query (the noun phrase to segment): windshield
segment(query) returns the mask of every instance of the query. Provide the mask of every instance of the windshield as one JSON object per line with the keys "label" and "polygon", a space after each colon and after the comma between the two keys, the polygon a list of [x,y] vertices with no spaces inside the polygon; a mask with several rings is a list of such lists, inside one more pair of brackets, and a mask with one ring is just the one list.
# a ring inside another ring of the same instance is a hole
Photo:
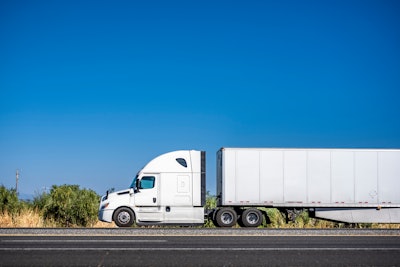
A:
{"label": "windshield", "polygon": [[136,181],[138,177],[137,175],[133,180],[130,186],[130,188],[136,189]]}

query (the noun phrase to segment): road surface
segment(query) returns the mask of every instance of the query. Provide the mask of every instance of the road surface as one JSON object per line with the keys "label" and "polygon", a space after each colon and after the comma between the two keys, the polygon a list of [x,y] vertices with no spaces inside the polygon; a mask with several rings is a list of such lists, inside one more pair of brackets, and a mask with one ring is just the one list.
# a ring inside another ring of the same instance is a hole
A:
{"label": "road surface", "polygon": [[[57,229],[49,235],[47,229],[42,232],[17,230],[7,231],[0,229],[0,266],[272,266],[276,265],[285,266],[394,266],[400,266],[400,232],[396,231],[369,233],[356,232],[348,234],[335,234],[335,230],[327,234],[320,234],[316,231],[309,231],[297,230],[296,234],[278,234],[273,230],[269,236],[266,231],[262,236],[255,231],[245,235],[238,231],[213,231],[202,232],[195,229],[189,230],[164,229],[162,234],[156,230],[143,230],[146,234],[133,234],[120,234],[119,229],[114,229],[116,234],[102,234],[101,230],[77,230]],[[200,235],[190,234],[197,232],[204,233]]]}

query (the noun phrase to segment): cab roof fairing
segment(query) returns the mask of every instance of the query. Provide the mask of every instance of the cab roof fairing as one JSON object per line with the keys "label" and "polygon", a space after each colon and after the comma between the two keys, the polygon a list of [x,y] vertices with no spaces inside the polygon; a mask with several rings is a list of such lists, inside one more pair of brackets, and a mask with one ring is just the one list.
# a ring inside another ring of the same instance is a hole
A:
{"label": "cab roof fairing", "polygon": [[[163,154],[153,159],[144,166],[137,174],[137,176],[143,173],[181,173],[196,172],[200,172],[193,162],[199,162],[201,155],[201,151],[191,150],[181,150],[177,151],[174,151]],[[181,158],[185,159],[188,167],[185,167],[176,160]]]}

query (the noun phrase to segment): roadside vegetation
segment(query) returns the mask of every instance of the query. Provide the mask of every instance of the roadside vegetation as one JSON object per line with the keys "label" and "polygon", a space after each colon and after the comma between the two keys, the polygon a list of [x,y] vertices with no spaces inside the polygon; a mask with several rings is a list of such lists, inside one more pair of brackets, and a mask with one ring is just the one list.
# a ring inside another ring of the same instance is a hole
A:
{"label": "roadside vegetation", "polygon": [[39,194],[31,201],[27,201],[19,200],[15,189],[8,189],[1,185],[0,188],[0,227],[114,227],[114,224],[108,224],[99,222],[97,216],[99,201],[99,197],[93,190],[85,189],[80,189],[78,185],[63,185],[59,186],[53,185],[50,191]]}
{"label": "roadside vegetation", "polygon": [[[8,189],[1,185],[0,188],[0,227],[4,228],[23,227],[86,227],[111,228],[116,227],[114,223],[104,223],[98,221],[97,216],[100,196],[90,189],[80,189],[78,185],[64,185],[58,186],[54,185],[49,192],[44,192],[35,196],[32,201],[27,201],[19,200],[15,189]],[[260,227],[273,228],[342,228],[349,227],[349,225],[310,218],[307,212],[303,212],[297,216],[294,222],[286,223],[286,219],[285,214],[276,209],[270,208],[261,209],[267,218]],[[350,227],[363,228],[385,228],[400,229],[400,224],[355,224]],[[206,201],[206,209],[210,210],[216,207],[217,201],[216,197],[211,195],[208,191]],[[212,221],[210,220],[205,223],[205,227],[215,227]]]}

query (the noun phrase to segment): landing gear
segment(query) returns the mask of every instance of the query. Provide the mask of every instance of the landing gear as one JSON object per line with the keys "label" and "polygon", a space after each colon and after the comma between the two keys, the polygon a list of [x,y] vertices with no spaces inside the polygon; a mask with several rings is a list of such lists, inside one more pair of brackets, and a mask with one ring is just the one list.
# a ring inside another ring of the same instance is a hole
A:
{"label": "landing gear", "polygon": [[296,218],[302,213],[304,209],[297,209],[293,208],[291,209],[284,209],[284,211],[286,219],[286,223],[293,222],[295,222]]}

